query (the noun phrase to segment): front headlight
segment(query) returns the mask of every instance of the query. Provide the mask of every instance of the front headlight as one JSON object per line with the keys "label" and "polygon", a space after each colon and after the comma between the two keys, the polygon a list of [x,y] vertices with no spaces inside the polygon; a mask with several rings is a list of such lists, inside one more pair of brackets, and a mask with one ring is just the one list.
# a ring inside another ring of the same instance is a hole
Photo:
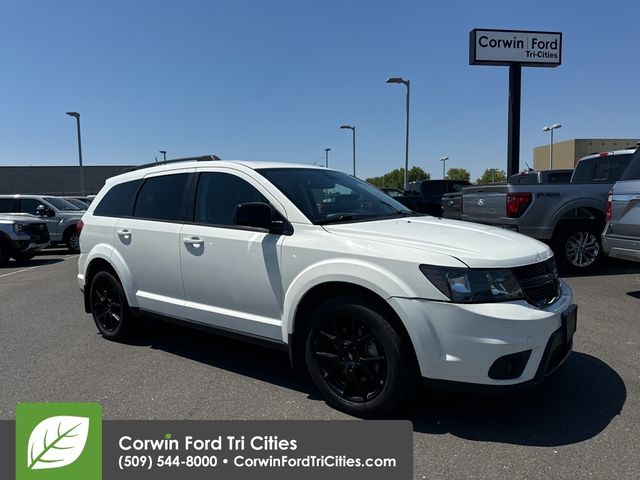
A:
{"label": "front headlight", "polygon": [[14,232],[19,234],[24,233],[24,225],[18,223],[14,223],[13,226]]}
{"label": "front headlight", "polygon": [[433,285],[453,302],[458,303],[485,303],[524,299],[523,291],[510,269],[474,269],[420,265],[420,270]]}

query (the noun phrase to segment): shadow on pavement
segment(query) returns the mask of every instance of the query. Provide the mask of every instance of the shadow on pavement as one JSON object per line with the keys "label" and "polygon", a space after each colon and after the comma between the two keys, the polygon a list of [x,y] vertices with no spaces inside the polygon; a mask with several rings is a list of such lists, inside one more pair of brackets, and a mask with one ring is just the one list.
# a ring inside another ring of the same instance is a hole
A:
{"label": "shadow on pavement", "polygon": [[610,258],[605,258],[600,265],[596,266],[594,271],[585,273],[579,272],[562,272],[561,277],[573,278],[576,277],[586,277],[597,276],[616,275],[640,273],[640,262],[634,262]]}
{"label": "shadow on pavement", "polygon": [[[564,367],[541,386],[520,394],[504,395],[453,394],[421,392],[399,418],[412,420],[415,431],[432,434],[451,434],[465,439],[536,446],[551,446],[577,443],[596,436],[620,413],[626,399],[626,387],[620,376],[604,362],[590,355],[574,352]],[[147,346],[265,382],[308,394],[310,400],[323,400],[311,380],[305,375],[291,371],[286,353],[177,325],[144,318],[145,325],[144,332],[133,345]]]}
{"label": "shadow on pavement", "polygon": [[509,396],[439,394],[431,396],[427,393],[419,406],[415,404],[409,417],[413,422],[415,431],[433,434],[451,434],[464,439],[533,446],[558,446],[582,442],[599,434],[621,411],[626,399],[626,387],[620,376],[605,363],[590,355],[574,352],[564,367],[539,387],[528,392]]}
{"label": "shadow on pavement", "polygon": [[322,399],[310,379],[306,376],[295,372],[290,368],[288,355],[284,352],[194,329],[187,326],[178,325],[158,320],[145,318],[142,333],[130,344],[158,349],[218,368],[308,394],[310,399],[318,400]]}
{"label": "shadow on pavement", "polygon": [[25,268],[32,267],[50,265],[59,263],[64,262],[64,258],[39,258],[35,257],[35,258],[29,260],[17,261],[12,265],[23,267]]}
{"label": "shadow on pavement", "polygon": [[638,291],[627,292],[627,295],[637,299],[640,299],[640,290]]}

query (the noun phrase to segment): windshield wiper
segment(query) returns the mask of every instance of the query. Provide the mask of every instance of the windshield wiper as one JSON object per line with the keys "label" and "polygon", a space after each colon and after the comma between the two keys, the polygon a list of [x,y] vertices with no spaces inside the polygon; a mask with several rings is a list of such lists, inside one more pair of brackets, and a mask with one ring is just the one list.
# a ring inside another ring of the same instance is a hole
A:
{"label": "windshield wiper", "polygon": [[334,223],[339,223],[343,221],[347,221],[354,220],[354,219],[353,215],[348,215],[344,214],[346,215],[341,215],[335,218],[328,219],[322,220],[315,222],[317,225],[324,225]]}

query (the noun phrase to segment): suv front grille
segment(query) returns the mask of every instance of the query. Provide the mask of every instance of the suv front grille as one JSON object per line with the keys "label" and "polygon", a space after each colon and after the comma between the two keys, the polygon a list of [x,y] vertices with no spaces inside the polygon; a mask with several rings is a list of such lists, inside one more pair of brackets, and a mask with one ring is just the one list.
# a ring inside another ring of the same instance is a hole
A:
{"label": "suv front grille", "polygon": [[560,297],[560,282],[558,276],[557,269],[553,258],[546,261],[534,264],[513,268],[512,270],[515,276],[523,290],[526,300],[537,307],[543,307],[552,303]]}
{"label": "suv front grille", "polygon": [[33,241],[37,243],[43,243],[48,242],[50,238],[49,233],[47,227],[45,223],[34,223],[30,224],[23,225],[23,230],[25,233],[29,233]]}

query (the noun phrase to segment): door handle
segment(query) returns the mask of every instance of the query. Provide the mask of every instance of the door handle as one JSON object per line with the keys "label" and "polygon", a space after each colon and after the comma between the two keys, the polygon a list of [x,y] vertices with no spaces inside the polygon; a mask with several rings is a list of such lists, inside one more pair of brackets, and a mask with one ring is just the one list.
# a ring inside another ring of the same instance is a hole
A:
{"label": "door handle", "polygon": [[122,236],[126,238],[131,236],[131,231],[126,229],[121,229],[116,231],[117,235]]}
{"label": "door handle", "polygon": [[183,238],[183,243],[187,245],[199,246],[199,245],[204,242],[198,237],[185,237],[187,238]]}

